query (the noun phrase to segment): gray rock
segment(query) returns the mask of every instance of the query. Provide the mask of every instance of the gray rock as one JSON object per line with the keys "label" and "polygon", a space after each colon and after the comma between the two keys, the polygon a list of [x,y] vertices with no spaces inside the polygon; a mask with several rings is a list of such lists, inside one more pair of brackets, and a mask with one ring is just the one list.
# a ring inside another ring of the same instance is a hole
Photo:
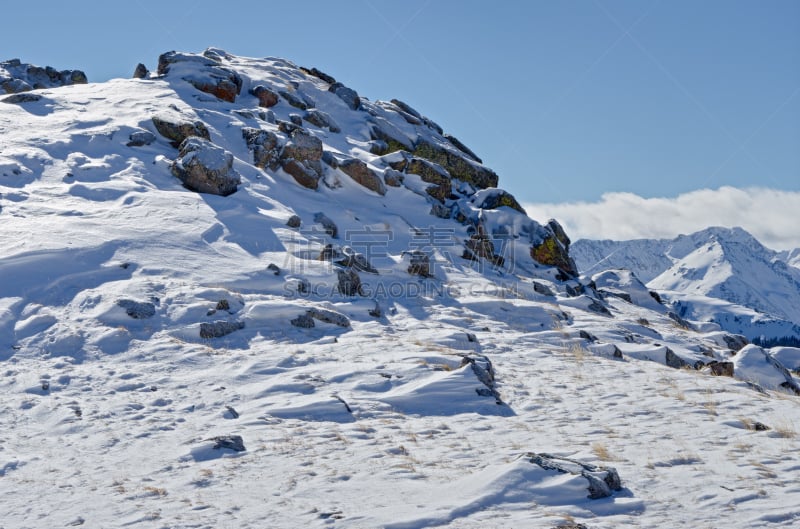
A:
{"label": "gray rock", "polygon": [[304,100],[293,93],[285,90],[278,92],[280,96],[288,102],[292,106],[299,109],[304,110],[308,110],[309,106]]}
{"label": "gray rock", "polygon": [[341,128],[330,115],[322,111],[315,109],[308,109],[303,116],[304,120],[320,128],[326,128],[335,133],[341,132]]}
{"label": "gray rock", "polygon": [[588,499],[598,499],[612,496],[614,492],[622,489],[621,481],[615,468],[609,467],[603,467],[580,462],[573,459],[542,453],[528,453],[531,462],[546,470],[551,470],[559,472],[582,476],[588,481]]}
{"label": "gray rock", "polygon": [[190,137],[199,137],[210,141],[210,134],[204,123],[200,121],[188,122],[187,121],[179,122],[172,121],[166,118],[155,116],[152,121],[158,132],[164,137],[170,140],[174,147],[179,147],[183,141]]}
{"label": "gray rock", "polygon": [[279,267],[273,263],[271,263],[267,266],[267,270],[272,271],[275,276],[280,275],[281,271]]}
{"label": "gray rock", "polygon": [[0,101],[10,104],[20,104],[40,101],[42,98],[42,96],[38,94],[24,93],[19,93],[6,97]]}
{"label": "gray rock", "polygon": [[314,320],[307,314],[302,314],[291,320],[290,321],[291,325],[300,328],[311,328],[315,327]]}
{"label": "gray rock", "polygon": [[156,312],[155,305],[150,302],[143,302],[127,299],[121,299],[117,301],[117,305],[124,309],[127,315],[135,319],[146,319],[154,316]]}
{"label": "gray rock", "polygon": [[428,254],[420,250],[411,250],[413,251],[403,253],[403,255],[408,255],[410,259],[407,271],[410,275],[415,275],[427,278],[433,277],[432,268],[430,257]]}
{"label": "gray rock", "polygon": [[200,337],[204,339],[209,339],[222,337],[244,328],[246,324],[242,321],[233,321],[219,320],[208,323],[201,323],[200,328]]}
{"label": "gray rock", "polygon": [[722,337],[726,344],[729,349],[734,352],[737,352],[750,343],[745,336],[733,334],[726,334]]}
{"label": "gray rock", "polygon": [[677,326],[683,329],[688,330],[694,330],[694,326],[689,322],[680,316],[676,313],[672,311],[668,311],[667,315],[670,319],[674,321]]}
{"label": "gray rock", "polygon": [[133,74],[133,78],[138,79],[144,79],[148,77],[150,73],[146,66],[142,63],[138,63],[135,69]]}
{"label": "gray rock", "polygon": [[334,222],[322,212],[319,212],[314,214],[314,222],[322,225],[323,228],[326,233],[333,238],[338,238],[338,228]]}
{"label": "gray rock", "polygon": [[351,296],[362,295],[362,287],[360,278],[355,270],[351,268],[344,270],[337,270],[338,280],[337,288],[340,293],[346,296]]}
{"label": "gray rock", "polygon": [[156,140],[156,136],[152,133],[148,131],[144,130],[133,131],[129,136],[129,141],[126,145],[130,147],[134,147],[150,145]]}
{"label": "gray rock", "polygon": [[284,148],[282,155],[282,159],[287,159],[292,158],[299,161],[317,161],[321,160],[323,153],[323,146],[322,141],[305,130],[299,128],[291,131],[290,136],[291,140]]}
{"label": "gray rock", "polygon": [[354,252],[349,248],[345,248],[343,259],[335,263],[346,268],[353,268],[356,270],[378,275],[378,270],[374,268],[363,254]]}
{"label": "gray rock", "polygon": [[334,83],[329,87],[329,91],[333,93],[343,101],[352,110],[358,110],[361,106],[361,101],[356,91],[343,85],[340,83]]}
{"label": "gray rock", "polygon": [[323,72],[315,67],[312,68],[300,67],[300,70],[307,74],[318,78],[329,84],[333,84],[337,82],[333,77]]}
{"label": "gray rock", "polygon": [[320,252],[318,260],[323,261],[331,261],[338,258],[343,255],[331,244],[326,244]]}
{"label": "gray rock", "polygon": [[181,144],[179,158],[175,160],[171,166],[172,173],[183,182],[185,187],[198,192],[226,196],[236,192],[240,179],[238,174],[233,168],[233,157],[231,153],[219,147],[207,140],[197,137],[189,137]]}
{"label": "gray rock", "polygon": [[412,107],[406,103],[400,100],[396,99],[391,99],[391,103],[396,106],[404,112],[416,118],[422,122],[423,116]]}
{"label": "gray rock", "polygon": [[213,449],[227,449],[239,452],[246,451],[242,436],[237,435],[228,435],[224,436],[220,436],[209,439],[214,442]]}
{"label": "gray rock", "polygon": [[343,314],[330,310],[318,308],[312,308],[306,311],[306,315],[316,320],[346,328],[351,326],[349,319]]}
{"label": "gray rock", "polygon": [[[486,386],[475,391],[482,396],[489,396],[493,397],[498,405],[504,404],[495,386],[495,373],[490,359],[484,355],[476,354],[471,354],[461,355],[462,359],[462,366],[470,365],[473,372],[481,383]],[[469,341],[477,341],[473,335],[471,335],[473,339]]]}
{"label": "gray rock", "polygon": [[339,169],[361,185],[374,192],[381,195],[385,195],[386,189],[379,175],[374,171],[364,162],[355,158],[350,158],[339,163]]}
{"label": "gray rock", "polygon": [[292,215],[287,221],[286,225],[291,228],[292,228],[296,229],[301,227],[302,223],[302,222],[301,218],[297,215]]}
{"label": "gray rock", "polygon": [[212,95],[227,102],[234,102],[241,90],[243,82],[240,76],[234,71],[220,65],[220,61],[225,56],[212,52],[201,55],[172,51],[163,54],[159,57],[158,68],[158,74],[164,76],[169,73],[173,64],[182,63],[192,63],[200,68],[193,68],[191,74],[187,75],[182,79],[201,91]]}
{"label": "gray rock", "polygon": [[302,127],[303,123],[303,119],[301,115],[295,113],[291,113],[290,112],[289,117],[290,122],[298,126],[298,127]]}
{"label": "gray rock", "polygon": [[542,295],[551,297],[555,296],[554,292],[548,286],[538,282],[534,281],[533,284],[534,291]]}
{"label": "gray rock", "polygon": [[273,170],[277,168],[280,155],[279,137],[271,131],[247,127],[242,128],[242,135],[249,149],[253,151],[253,164],[262,169],[268,167]]}
{"label": "gray rock", "polygon": [[500,207],[509,207],[524,214],[527,214],[517,200],[511,194],[504,190],[498,190],[492,193],[482,199],[482,201],[476,206],[483,209],[496,209]]}

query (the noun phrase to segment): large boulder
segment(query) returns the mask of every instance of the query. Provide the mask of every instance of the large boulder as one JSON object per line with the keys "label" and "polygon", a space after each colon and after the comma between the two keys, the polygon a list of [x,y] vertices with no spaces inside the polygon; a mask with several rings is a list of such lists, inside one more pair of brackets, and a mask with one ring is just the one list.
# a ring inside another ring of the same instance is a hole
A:
{"label": "large boulder", "polygon": [[290,140],[283,149],[280,158],[283,169],[289,174],[301,185],[310,189],[317,189],[319,180],[323,173],[321,160],[323,153],[322,141],[301,128],[295,128],[290,134]]}
{"label": "large boulder", "polygon": [[225,56],[224,52],[216,50],[208,50],[202,55],[171,51],[160,55],[158,63],[158,74],[164,76],[169,74],[177,76],[201,91],[212,95],[227,102],[234,102],[241,90],[243,82],[240,76],[234,71],[222,66],[220,62]]}
{"label": "large boulder", "polygon": [[341,132],[341,129],[334,119],[328,113],[315,109],[309,109],[303,114],[302,119],[320,128],[327,128],[330,132],[337,133]]}
{"label": "large boulder", "polygon": [[259,99],[259,107],[269,108],[275,106],[279,101],[279,97],[278,93],[262,85],[258,85],[251,89],[250,93]]}
{"label": "large boulder", "polygon": [[157,131],[164,137],[170,140],[172,145],[177,148],[181,145],[184,140],[190,137],[199,137],[210,141],[210,134],[204,123],[200,121],[177,121],[170,118],[158,116],[153,116],[152,121]]}
{"label": "large boulder", "polygon": [[194,191],[224,196],[230,195],[235,192],[240,181],[239,175],[233,168],[233,157],[231,153],[219,147],[207,140],[197,137],[189,137],[181,144],[179,158],[174,161],[171,167],[172,173],[183,182],[184,186]]}
{"label": "large boulder", "polygon": [[338,82],[334,82],[329,88],[329,91],[333,93],[338,97],[352,110],[358,110],[361,106],[361,101],[359,96],[356,91]]}
{"label": "large boulder", "polygon": [[374,171],[364,162],[358,159],[351,158],[340,162],[338,168],[354,180],[361,185],[374,192],[381,195],[385,195],[386,189],[383,182],[378,174]]}

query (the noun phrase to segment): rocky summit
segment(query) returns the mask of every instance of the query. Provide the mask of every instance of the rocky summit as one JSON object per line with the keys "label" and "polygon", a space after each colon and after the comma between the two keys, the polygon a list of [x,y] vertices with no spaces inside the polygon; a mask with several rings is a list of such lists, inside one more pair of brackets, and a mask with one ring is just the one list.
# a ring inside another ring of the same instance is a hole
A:
{"label": "rocky summit", "polygon": [[761,346],[672,302],[630,269],[610,266],[583,274],[570,237],[557,220],[531,219],[492,169],[452,131],[403,100],[374,101],[315,66],[298,66],[286,59],[241,57],[213,48],[200,53],[166,52],[151,65],[137,64],[132,78],[88,84],[81,72],[32,67],[16,60],[0,63],[0,359],[0,491],[4,504],[3,526],[279,527],[404,528],[441,527],[790,527],[798,521],[796,474],[800,348]]}

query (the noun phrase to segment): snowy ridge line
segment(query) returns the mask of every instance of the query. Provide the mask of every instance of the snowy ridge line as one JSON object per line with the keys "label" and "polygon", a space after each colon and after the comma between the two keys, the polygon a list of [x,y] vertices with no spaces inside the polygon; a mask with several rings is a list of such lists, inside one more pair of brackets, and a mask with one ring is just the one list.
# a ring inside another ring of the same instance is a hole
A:
{"label": "snowy ridge line", "polygon": [[[30,90],[24,100],[0,99],[0,396],[0,486],[6,527],[71,526],[213,527],[340,528],[624,527],[792,527],[797,521],[797,382],[800,348],[750,345],[745,337],[683,311],[632,272],[614,268],[579,277],[569,238],[556,221],[541,223],[530,218],[476,154],[433,121],[402,101],[370,101],[324,72],[275,58],[253,59],[211,48],[200,54],[168,52],[152,73],[137,67],[137,78]],[[547,468],[533,462],[533,454],[548,458]]]}

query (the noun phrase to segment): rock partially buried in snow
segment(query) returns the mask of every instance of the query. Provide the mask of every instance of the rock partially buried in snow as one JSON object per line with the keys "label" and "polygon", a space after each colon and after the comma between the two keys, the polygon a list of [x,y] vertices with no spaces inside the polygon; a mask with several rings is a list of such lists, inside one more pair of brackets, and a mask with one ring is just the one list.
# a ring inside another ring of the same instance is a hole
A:
{"label": "rock partially buried in snow", "polygon": [[170,140],[173,146],[178,148],[183,141],[192,136],[199,137],[210,141],[210,134],[204,123],[200,121],[175,121],[166,117],[154,116],[152,121],[158,132],[164,137]]}
{"label": "rock partially buried in snow", "polygon": [[140,302],[128,299],[121,299],[117,301],[117,305],[124,309],[127,315],[135,319],[145,319],[154,316],[156,311],[154,304],[149,302]]}
{"label": "rock partially buried in snow", "polygon": [[268,167],[272,170],[277,169],[280,152],[279,138],[274,132],[248,127],[242,128],[242,135],[249,149],[253,151],[253,164],[262,169]]}
{"label": "rock partially buried in snow", "polygon": [[172,172],[187,188],[198,192],[226,196],[236,192],[240,179],[239,175],[233,168],[233,157],[231,153],[202,138],[192,137],[185,140],[180,147],[180,157],[174,161],[171,167]]}
{"label": "rock partially buried in snow", "polygon": [[227,55],[220,50],[209,49],[201,55],[171,51],[160,55],[158,63],[158,74],[162,76],[174,75],[179,77],[201,91],[212,95],[224,101],[234,102],[242,87],[243,81],[237,73],[220,65],[220,60]]}
{"label": "rock partially buried in snow", "polygon": [[245,327],[245,323],[241,321],[231,321],[219,320],[214,322],[201,324],[199,334],[202,339],[209,339],[222,337],[232,333]]}
{"label": "rock partially buried in snow", "polygon": [[237,435],[228,435],[224,436],[220,436],[209,439],[214,442],[213,449],[227,449],[239,452],[246,451],[242,436]]}
{"label": "rock partially buried in snow", "polygon": [[615,468],[609,467],[601,467],[584,463],[571,459],[543,453],[528,453],[531,463],[535,464],[546,470],[551,470],[561,473],[566,473],[581,476],[587,480],[588,499],[598,499],[611,496],[614,492],[622,489],[621,481]]}
{"label": "rock partially buried in snow", "polygon": [[18,58],[0,62],[0,93],[15,93],[24,92],[36,89],[50,88],[78,84],[84,84],[88,82],[85,73],[79,70],[65,70],[59,71],[50,66],[42,67],[21,62]]}

